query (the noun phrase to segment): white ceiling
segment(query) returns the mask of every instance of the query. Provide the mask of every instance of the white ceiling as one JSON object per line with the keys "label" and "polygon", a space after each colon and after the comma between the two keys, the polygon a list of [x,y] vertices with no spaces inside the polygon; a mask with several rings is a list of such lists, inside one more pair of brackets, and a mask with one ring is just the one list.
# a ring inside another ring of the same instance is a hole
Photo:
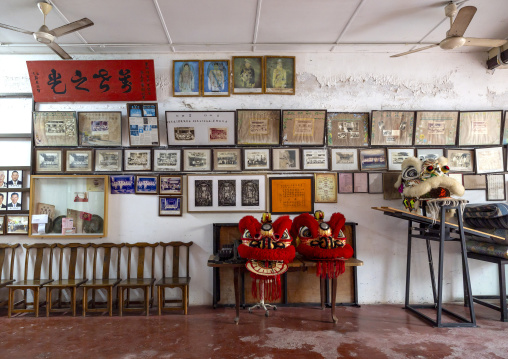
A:
{"label": "white ceiling", "polygon": [[[47,0],[55,7],[47,18],[46,24],[51,29],[85,17],[90,19],[96,24],[79,32],[60,37],[57,41],[71,55],[82,54],[228,52],[353,52],[358,51],[395,53],[409,50],[419,44],[424,45],[436,43],[443,39],[450,25],[444,14],[445,1],[423,0]],[[479,9],[464,36],[504,39],[508,37],[508,0],[465,0],[464,5],[474,5]],[[36,32],[44,18],[36,5],[38,0],[1,0],[0,23]],[[53,54],[46,46],[38,44],[30,35],[15,32],[0,28],[0,54]],[[462,47],[459,51],[487,51],[483,48]],[[438,52],[443,50],[437,48],[428,51]]]}

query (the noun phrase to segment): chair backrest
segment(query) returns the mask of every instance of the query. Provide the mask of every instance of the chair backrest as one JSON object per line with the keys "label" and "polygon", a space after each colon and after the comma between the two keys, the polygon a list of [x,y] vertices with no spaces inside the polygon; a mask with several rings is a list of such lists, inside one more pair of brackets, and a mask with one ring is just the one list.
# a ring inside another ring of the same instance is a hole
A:
{"label": "chair backrest", "polygon": [[127,278],[131,278],[130,271],[131,273],[131,259],[133,247],[138,249],[137,266],[137,271],[136,278],[140,279],[144,278],[144,274],[145,254],[147,248],[151,248],[151,269],[150,278],[154,278],[154,269],[155,249],[160,243],[152,243],[141,242],[137,243],[132,243],[134,244],[127,243],[125,247],[128,247],[128,261]]}
{"label": "chair backrest", "polygon": [[117,244],[113,243],[103,243],[101,244],[90,244],[94,248],[93,267],[93,279],[97,279],[96,277],[98,253],[98,249],[103,248],[104,252],[102,264],[102,279],[110,279],[110,273],[109,273],[111,258],[112,250],[116,248],[118,257],[117,262],[116,275],[117,273],[116,279],[120,279],[120,270],[121,248],[126,244],[124,243]]}
{"label": "chair backrest", "polygon": [[56,246],[56,244],[36,243],[38,244],[23,244],[23,246],[26,250],[25,263],[24,276],[24,280],[28,280],[28,271],[30,256],[30,252],[36,251],[35,262],[33,266],[33,280],[41,280],[41,272],[45,254],[44,253],[45,249],[49,249],[48,279],[52,279],[52,254],[53,250]]}
{"label": "chair backrest", "polygon": [[68,274],[67,279],[76,279],[76,269],[78,261],[78,251],[81,247],[83,255],[83,261],[82,274],[79,278],[86,278],[86,267],[87,253],[87,249],[92,244],[88,243],[84,244],[78,243],[70,243],[68,244],[57,244],[57,246],[60,250],[59,261],[59,279],[63,279],[63,262],[65,249],[69,249],[69,254],[68,269]]}
{"label": "chair backrest", "polygon": [[10,248],[10,252],[11,258],[10,256],[9,274],[9,278],[7,279],[13,280],[13,275],[14,263],[16,247],[17,248],[19,247],[19,243],[11,245],[7,244],[0,244],[0,280],[2,277],[2,273],[5,261],[6,255],[10,254],[9,253],[8,251]]}
{"label": "chair backrest", "polygon": [[166,243],[161,242],[160,244],[163,248],[163,278],[167,277],[165,273],[166,263],[166,257],[167,247],[173,247],[172,270],[172,277],[176,278],[180,277],[179,267],[180,261],[180,247],[187,247],[186,256],[186,270],[185,277],[189,278],[189,258],[190,248],[193,244],[193,241],[187,242],[174,241]]}

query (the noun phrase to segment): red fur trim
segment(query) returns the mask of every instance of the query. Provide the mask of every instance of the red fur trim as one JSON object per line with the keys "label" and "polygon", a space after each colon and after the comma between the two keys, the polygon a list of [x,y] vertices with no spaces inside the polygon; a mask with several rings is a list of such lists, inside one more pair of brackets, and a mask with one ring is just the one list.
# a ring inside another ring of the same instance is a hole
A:
{"label": "red fur trim", "polygon": [[288,232],[290,231],[292,222],[289,216],[282,216],[276,219],[272,226],[275,234],[277,234],[282,237],[282,235],[287,228]]}
{"label": "red fur trim", "polygon": [[240,220],[239,225],[240,234],[243,239],[243,234],[245,231],[245,229],[248,229],[253,239],[255,235],[256,235],[260,233],[261,225],[261,223],[252,216],[245,216]]}
{"label": "red fur trim", "polygon": [[327,223],[329,224],[332,229],[332,237],[336,239],[338,235],[341,229],[342,231],[345,226],[345,222],[346,220],[343,214],[337,212],[333,214],[332,215],[330,219]]}
{"label": "red fur trim", "polygon": [[317,263],[316,271],[316,275],[322,278],[336,278],[345,272],[345,266],[344,261],[340,260],[336,260],[334,261],[321,261]]}
{"label": "red fur trim", "polygon": [[281,297],[281,281],[279,275],[270,277],[258,275],[250,273],[252,280],[252,284],[251,288],[252,296],[257,299],[261,299],[269,301],[274,301]]}
{"label": "red fur trim", "polygon": [[313,238],[318,237],[319,229],[319,225],[317,220],[311,215],[307,213],[303,213],[296,217],[293,221],[291,228],[291,235],[293,239],[298,238],[299,234],[300,228],[304,226],[308,227],[311,232]]}
{"label": "red fur trim", "polygon": [[296,253],[294,246],[289,246],[283,249],[263,249],[250,247],[244,244],[238,245],[238,252],[241,257],[247,259],[263,260],[274,261],[282,261],[286,264],[293,261]]}
{"label": "red fur trim", "polygon": [[321,259],[326,260],[332,260],[338,258],[343,258],[348,259],[352,257],[354,253],[352,248],[349,244],[345,244],[342,248],[328,249],[324,249],[317,247],[312,247],[304,244],[300,244],[297,249],[300,254],[309,259],[313,259],[317,260]]}

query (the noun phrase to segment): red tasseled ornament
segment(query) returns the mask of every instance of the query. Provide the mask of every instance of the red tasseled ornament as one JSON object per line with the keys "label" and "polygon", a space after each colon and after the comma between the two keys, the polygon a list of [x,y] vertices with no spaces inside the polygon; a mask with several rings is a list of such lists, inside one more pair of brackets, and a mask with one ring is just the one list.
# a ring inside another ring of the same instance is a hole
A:
{"label": "red tasseled ornament", "polygon": [[256,248],[250,247],[244,244],[238,245],[238,252],[241,257],[247,259],[263,260],[274,261],[282,261],[286,264],[293,261],[296,253],[295,247],[291,245],[285,248],[275,249],[266,249]]}
{"label": "red tasseled ornament", "polygon": [[332,260],[328,261],[321,261],[317,262],[316,275],[322,278],[336,278],[345,272],[345,266],[344,261],[340,260]]}
{"label": "red tasseled ornament", "polygon": [[342,247],[331,249],[325,249],[317,247],[312,247],[304,244],[300,244],[297,249],[300,254],[309,259],[314,260],[318,260],[322,259],[327,260],[334,260],[340,258],[348,259],[352,257],[354,253],[353,248],[348,244],[346,244]]}
{"label": "red tasseled ornament", "polygon": [[263,276],[252,273],[249,273],[252,279],[252,283],[251,290],[253,297],[260,300],[261,299],[268,301],[274,301],[281,297],[281,284],[280,275],[272,276]]}

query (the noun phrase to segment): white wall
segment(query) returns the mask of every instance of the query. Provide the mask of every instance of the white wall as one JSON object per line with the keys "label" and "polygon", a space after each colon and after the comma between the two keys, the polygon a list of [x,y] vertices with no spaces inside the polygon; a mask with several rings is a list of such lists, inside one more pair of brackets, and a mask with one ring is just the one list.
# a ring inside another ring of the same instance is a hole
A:
{"label": "white wall", "polygon": [[[82,56],[75,56],[76,60],[153,58],[155,62],[156,82],[162,133],[164,133],[164,110],[234,110],[238,108],[259,109],[326,109],[330,111],[368,111],[377,109],[422,110],[483,110],[508,109],[508,70],[488,71],[485,67],[486,53],[442,53],[421,53],[392,60],[385,53],[352,53],[336,54],[318,53],[296,54],[297,82],[296,96],[277,96],[271,95],[243,96],[237,95],[226,98],[175,98],[171,96],[171,65],[173,59],[189,59],[230,58],[236,54],[217,54]],[[358,223],[357,240],[357,257],[366,263],[358,271],[360,303],[401,303],[404,299],[407,224],[369,208],[373,206],[401,206],[399,201],[384,201],[381,194],[339,194],[338,204],[317,204],[315,208],[324,210],[328,217],[335,211],[343,212],[347,219]],[[119,242],[189,240],[195,241],[191,253],[191,304],[211,304],[212,270],[206,267],[206,261],[212,250],[212,223],[237,222],[244,214],[202,214],[184,213],[182,218],[158,217],[156,196],[110,195],[109,218],[109,235],[104,241]],[[54,56],[12,56],[0,56],[0,92],[30,92],[25,60],[55,60]],[[414,256],[412,297],[414,301],[431,301],[431,294],[428,268],[426,264],[425,247],[422,241],[414,244]],[[457,244],[451,243],[446,246],[445,300],[460,299],[462,295],[461,267]],[[496,271],[493,265],[470,262],[474,293],[493,293],[498,291]],[[109,103],[41,104],[40,110],[122,110],[125,116],[125,103]],[[0,242],[36,242],[23,236],[0,236]],[[467,192],[467,198],[474,202],[485,202],[485,191]],[[0,121],[13,121],[4,117],[0,113]],[[124,132],[124,145],[128,141]],[[10,155],[2,152],[1,157]]]}

